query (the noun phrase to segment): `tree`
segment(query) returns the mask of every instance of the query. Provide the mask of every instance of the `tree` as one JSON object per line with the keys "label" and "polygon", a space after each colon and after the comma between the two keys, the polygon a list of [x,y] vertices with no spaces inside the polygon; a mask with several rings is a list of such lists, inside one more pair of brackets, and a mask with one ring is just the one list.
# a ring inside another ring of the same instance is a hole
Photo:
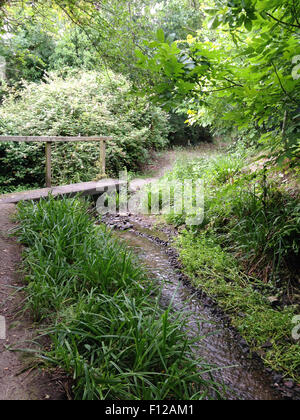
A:
{"label": "tree", "polygon": [[139,65],[156,75],[156,84],[150,89],[155,93],[154,100],[161,103],[169,109],[176,107],[185,107],[190,114],[192,123],[201,122],[204,114],[210,112],[214,119],[218,118],[240,129],[254,129],[262,141],[281,159],[285,157],[293,158],[299,151],[299,108],[300,92],[299,79],[295,75],[295,57],[300,56],[298,23],[299,7],[294,1],[266,0],[255,0],[236,1],[214,0],[206,10],[207,17],[206,29],[195,35],[189,35],[184,43],[180,42],[171,43],[160,34],[154,42],[148,44],[149,54],[136,53],[139,59]]}
{"label": "tree", "polygon": [[[112,0],[94,1],[72,0],[42,0],[26,2],[16,0],[12,3],[4,2],[0,10],[5,21],[4,29],[15,38],[20,29],[20,25],[28,27],[32,21],[32,25],[46,27],[45,31],[52,34],[57,45],[56,52],[56,57],[62,66],[66,64],[73,66],[87,61],[87,50],[92,58],[91,62],[95,65],[109,67],[128,76],[133,80],[139,81],[146,75],[136,64],[136,57],[134,53],[136,48],[145,53],[146,49],[143,41],[150,41],[161,26],[172,39],[185,38],[189,30],[194,30],[198,25],[202,15],[197,6],[198,0],[136,0],[126,1]],[[65,64],[63,56],[67,58]]]}
{"label": "tree", "polygon": [[41,79],[46,71],[49,67],[49,61],[55,49],[55,44],[53,39],[48,33],[44,31],[41,25],[36,25],[31,23],[22,25],[13,36],[2,39],[0,43],[0,55],[6,59],[6,74],[9,81],[14,82],[24,79],[31,81],[37,81]]}

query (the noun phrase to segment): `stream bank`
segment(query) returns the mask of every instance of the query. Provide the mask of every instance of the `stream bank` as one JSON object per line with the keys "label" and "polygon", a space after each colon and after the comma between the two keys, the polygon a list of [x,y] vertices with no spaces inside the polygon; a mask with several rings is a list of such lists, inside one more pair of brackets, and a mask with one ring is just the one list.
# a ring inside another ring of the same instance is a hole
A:
{"label": "stream bank", "polygon": [[296,400],[300,399],[300,390],[292,384],[285,383],[283,376],[267,368],[258,354],[251,351],[247,343],[232,325],[229,317],[219,308],[217,303],[203,292],[192,287],[189,278],[182,273],[177,251],[172,246],[172,241],[178,233],[174,227],[163,225],[158,225],[155,217],[128,214],[120,216],[104,215],[102,221],[107,225],[139,255],[141,260],[154,276],[165,283],[162,298],[162,304],[168,304],[172,299],[174,309],[180,311],[188,311],[190,315],[190,329],[193,336],[206,336],[200,340],[196,352],[198,356],[203,358],[209,363],[216,365],[221,370],[216,372],[215,379],[225,384],[230,390],[227,394],[227,399],[258,400]]}

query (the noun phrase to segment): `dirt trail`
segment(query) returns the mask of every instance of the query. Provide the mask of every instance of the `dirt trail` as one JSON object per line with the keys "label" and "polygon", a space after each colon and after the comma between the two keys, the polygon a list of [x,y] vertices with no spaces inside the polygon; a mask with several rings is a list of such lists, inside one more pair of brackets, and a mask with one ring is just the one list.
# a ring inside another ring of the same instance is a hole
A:
{"label": "dirt trail", "polygon": [[192,147],[179,148],[165,152],[160,153],[156,153],[151,159],[151,163],[150,163],[144,167],[143,172],[144,176],[147,176],[155,178],[159,178],[174,167],[174,165],[178,159],[180,160],[191,161],[196,158],[208,156],[216,154],[219,151],[226,147],[226,144],[207,143],[203,143],[198,146]]}
{"label": "dirt trail", "polygon": [[177,160],[188,162],[200,157],[212,156],[226,146],[226,144],[204,143],[194,147],[177,148],[177,149],[165,151],[160,153],[154,153],[151,159],[151,163],[144,165],[142,172],[142,178],[137,177],[137,178],[130,182],[130,192],[135,193],[148,184],[156,182],[168,172],[172,170]]}
{"label": "dirt trail", "polygon": [[38,369],[25,370],[29,363],[29,358],[25,359],[23,353],[8,351],[7,346],[22,348],[30,346],[26,341],[31,339],[35,331],[29,316],[19,312],[22,308],[24,299],[24,294],[20,289],[23,285],[23,281],[22,276],[17,272],[20,268],[21,256],[21,248],[14,238],[9,237],[9,234],[14,225],[11,219],[15,211],[15,205],[7,204],[9,205],[0,205],[0,316],[5,318],[6,328],[6,340],[0,340],[0,400],[24,400],[63,399],[65,393],[60,385],[54,379],[44,372]]}

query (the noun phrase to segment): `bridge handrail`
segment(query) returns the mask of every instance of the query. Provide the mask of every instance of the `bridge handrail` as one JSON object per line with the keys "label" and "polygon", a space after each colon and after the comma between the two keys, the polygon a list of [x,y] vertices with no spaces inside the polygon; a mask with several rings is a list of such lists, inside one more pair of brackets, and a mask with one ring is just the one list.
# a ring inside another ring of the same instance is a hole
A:
{"label": "bridge handrail", "polygon": [[98,136],[91,137],[81,136],[74,137],[52,136],[0,136],[0,142],[42,142],[46,143],[45,153],[46,159],[46,187],[51,189],[52,183],[51,154],[51,149],[52,143],[59,142],[100,142],[100,155],[101,177],[105,177],[106,165],[106,141],[112,140],[112,137]]}

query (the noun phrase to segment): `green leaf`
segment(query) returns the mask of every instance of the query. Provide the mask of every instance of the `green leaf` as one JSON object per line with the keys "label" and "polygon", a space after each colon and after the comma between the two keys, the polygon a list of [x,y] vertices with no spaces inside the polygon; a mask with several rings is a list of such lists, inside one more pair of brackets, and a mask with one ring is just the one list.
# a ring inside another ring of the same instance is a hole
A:
{"label": "green leaf", "polygon": [[253,26],[252,21],[251,19],[247,18],[244,23],[245,28],[250,32],[251,31]]}
{"label": "green leaf", "polygon": [[156,36],[158,41],[162,43],[165,42],[165,35],[163,29],[161,29],[161,28],[157,30]]}
{"label": "green leaf", "polygon": [[216,15],[217,11],[216,9],[206,9],[205,12],[210,15]]}
{"label": "green leaf", "polygon": [[136,57],[139,59],[140,63],[144,63],[146,59],[146,58],[142,52],[138,49],[136,49],[135,52]]}
{"label": "green leaf", "polygon": [[218,17],[219,16],[216,16],[212,18],[208,23],[208,29],[212,29],[212,30],[217,28],[220,24]]}

